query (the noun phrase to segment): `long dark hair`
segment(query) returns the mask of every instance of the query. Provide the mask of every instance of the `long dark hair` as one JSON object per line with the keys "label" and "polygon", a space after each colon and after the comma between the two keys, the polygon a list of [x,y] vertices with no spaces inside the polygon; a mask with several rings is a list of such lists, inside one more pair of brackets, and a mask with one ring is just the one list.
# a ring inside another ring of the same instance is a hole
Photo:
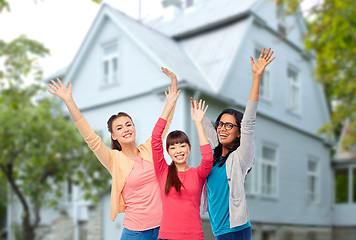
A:
{"label": "long dark hair", "polygon": [[[240,137],[237,137],[234,142],[232,146],[228,150],[230,151],[224,157],[220,156],[222,155],[222,144],[219,142],[218,146],[214,149],[214,154],[213,152],[214,159],[213,164],[214,166],[219,163],[219,167],[222,167],[225,163],[230,153],[237,149],[240,145]],[[240,133],[241,126],[241,122],[243,117],[243,113],[239,111],[229,108],[222,111],[217,118],[215,122],[220,121],[221,117],[225,114],[229,114],[235,117],[236,123],[237,126],[238,124],[238,129]],[[215,124],[215,130],[217,130],[217,126]]]}
{"label": "long dark hair", "polygon": [[[174,186],[176,190],[179,194],[180,196],[182,183],[179,179],[177,169],[173,160],[169,166],[166,183],[165,188],[165,194],[167,195],[169,192],[172,186]],[[168,151],[170,146],[179,143],[179,144],[183,143],[187,143],[189,147],[190,150],[191,146],[188,136],[183,132],[178,130],[176,130],[169,133],[166,140],[166,149],[168,153]]]}
{"label": "long dark hair", "polygon": [[[108,131],[111,133],[113,133],[113,130],[112,125],[114,120],[120,117],[129,117],[133,125],[133,123],[132,119],[127,113],[123,112],[119,112],[118,114],[115,114],[111,116],[107,122]],[[120,144],[117,140],[113,140],[111,135],[111,148],[120,151],[122,150],[122,148]]]}

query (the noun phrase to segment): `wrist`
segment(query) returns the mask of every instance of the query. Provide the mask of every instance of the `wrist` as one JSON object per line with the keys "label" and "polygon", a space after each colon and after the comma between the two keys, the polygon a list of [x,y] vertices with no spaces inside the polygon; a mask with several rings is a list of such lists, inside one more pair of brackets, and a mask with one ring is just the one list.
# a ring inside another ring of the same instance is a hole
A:
{"label": "wrist", "polygon": [[263,74],[259,74],[255,72],[253,72],[253,78],[257,78],[260,79],[262,75]]}

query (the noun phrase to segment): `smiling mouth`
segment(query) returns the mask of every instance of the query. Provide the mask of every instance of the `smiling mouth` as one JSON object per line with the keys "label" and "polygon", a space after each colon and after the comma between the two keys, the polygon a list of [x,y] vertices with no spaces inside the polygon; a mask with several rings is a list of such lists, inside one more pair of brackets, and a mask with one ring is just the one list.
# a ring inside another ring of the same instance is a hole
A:
{"label": "smiling mouth", "polygon": [[183,160],[184,158],[184,154],[179,154],[181,155],[177,155],[174,157],[178,160]]}
{"label": "smiling mouth", "polygon": [[127,133],[129,134],[125,134],[123,137],[123,138],[127,138],[131,137],[132,133]]}
{"label": "smiling mouth", "polygon": [[220,133],[219,135],[221,139],[226,139],[228,136],[229,135],[223,134]]}

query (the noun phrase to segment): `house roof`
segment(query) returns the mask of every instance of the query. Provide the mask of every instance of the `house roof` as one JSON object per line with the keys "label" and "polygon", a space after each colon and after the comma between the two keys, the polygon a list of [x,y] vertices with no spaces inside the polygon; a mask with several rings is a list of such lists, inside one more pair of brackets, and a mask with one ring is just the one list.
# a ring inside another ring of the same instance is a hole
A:
{"label": "house roof", "polygon": [[204,77],[184,51],[180,45],[173,39],[124,14],[124,13],[107,5],[106,6],[112,14],[112,20],[120,25],[120,27],[125,27],[133,35],[135,39],[143,44],[142,47],[147,51],[149,51],[149,55],[156,60],[156,61],[160,66],[164,66],[177,73],[178,81],[184,80],[192,86],[205,91],[213,91],[211,85]]}
{"label": "house roof", "polygon": [[347,135],[349,134],[350,130],[350,121],[351,120],[347,119],[344,124],[339,142],[336,153],[333,158],[333,162],[338,163],[348,162],[349,161],[356,160],[356,146],[350,146],[349,149],[345,149],[345,147],[343,147],[342,142]]}
{"label": "house roof", "polygon": [[207,1],[197,6],[192,10],[183,12],[170,21],[166,20],[162,17],[147,23],[151,27],[171,37],[178,37],[191,34],[191,33],[213,28],[226,23],[242,18],[247,15],[249,11],[259,0],[241,0],[237,1],[225,0],[210,0],[212,1]]}

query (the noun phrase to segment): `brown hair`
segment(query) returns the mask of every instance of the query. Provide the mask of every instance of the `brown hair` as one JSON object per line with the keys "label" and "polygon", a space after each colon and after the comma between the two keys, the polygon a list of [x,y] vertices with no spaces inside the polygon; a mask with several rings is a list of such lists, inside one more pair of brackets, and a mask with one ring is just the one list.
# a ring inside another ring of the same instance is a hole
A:
{"label": "brown hair", "polygon": [[[176,190],[179,194],[180,196],[181,190],[181,186],[182,184],[180,180],[179,181],[178,173],[177,169],[173,160],[169,166],[166,182],[165,189],[166,196],[169,192],[172,186],[174,186]],[[170,146],[179,143],[187,143],[189,147],[189,150],[191,147],[190,142],[188,137],[184,132],[177,130],[169,133],[166,140],[166,147],[167,153]]]}
{"label": "brown hair", "polygon": [[[119,112],[118,114],[115,114],[111,116],[107,122],[108,131],[111,133],[113,133],[113,130],[112,125],[114,120],[120,117],[129,117],[132,123],[133,123],[132,119],[127,113],[123,112]],[[117,140],[113,140],[111,135],[111,148],[120,151],[122,150],[122,148],[120,144]]]}

